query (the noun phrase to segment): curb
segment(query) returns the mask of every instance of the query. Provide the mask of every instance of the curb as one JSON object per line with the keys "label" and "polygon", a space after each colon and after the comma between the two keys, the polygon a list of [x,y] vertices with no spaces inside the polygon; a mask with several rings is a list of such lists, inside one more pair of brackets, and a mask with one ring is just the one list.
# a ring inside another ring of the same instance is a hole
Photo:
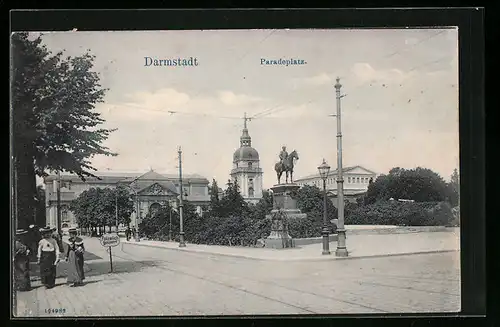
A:
{"label": "curb", "polygon": [[240,258],[261,261],[287,262],[310,261],[327,261],[329,257],[331,261],[332,260],[347,260],[362,259],[379,258],[397,256],[419,255],[426,254],[433,254],[444,253],[457,252],[461,251],[457,249],[453,250],[443,250],[421,251],[401,253],[382,254],[347,257],[337,257],[334,255],[334,251],[332,251],[333,256],[324,256],[320,258],[300,258],[282,259],[260,258],[253,257],[241,255],[236,255],[230,254],[209,252],[189,249],[189,250],[181,248],[171,248],[155,245],[140,243],[126,242],[122,242],[122,244],[127,244],[146,247],[159,248],[169,250],[188,252],[197,253],[201,253],[209,255],[214,255],[227,257]]}

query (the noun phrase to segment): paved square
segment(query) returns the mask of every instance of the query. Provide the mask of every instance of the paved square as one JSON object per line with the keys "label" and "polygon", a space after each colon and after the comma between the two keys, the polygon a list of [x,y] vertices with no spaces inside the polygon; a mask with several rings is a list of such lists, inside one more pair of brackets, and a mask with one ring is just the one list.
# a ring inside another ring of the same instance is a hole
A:
{"label": "paved square", "polygon": [[[67,317],[98,316],[142,316],[203,315],[304,314],[377,313],[454,312],[460,311],[460,291],[459,252],[397,256],[360,259],[310,262],[276,262],[216,255],[205,253],[194,253],[126,244],[113,248],[114,273],[109,273],[110,266],[108,254],[97,239],[86,239],[85,243],[92,259],[86,262],[86,286],[73,288],[65,285],[64,263],[58,267],[57,287],[46,290],[34,276],[33,291],[17,293],[17,312],[19,317],[63,316]],[[56,309],[64,313],[51,313]]]}

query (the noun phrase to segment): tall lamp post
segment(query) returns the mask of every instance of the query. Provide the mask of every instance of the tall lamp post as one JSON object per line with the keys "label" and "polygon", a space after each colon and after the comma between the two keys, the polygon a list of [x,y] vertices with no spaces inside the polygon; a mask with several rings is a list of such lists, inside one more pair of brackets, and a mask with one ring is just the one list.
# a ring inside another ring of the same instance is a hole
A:
{"label": "tall lamp post", "polygon": [[323,227],[322,231],[323,241],[323,248],[322,255],[330,255],[329,244],[329,231],[327,221],[327,203],[326,180],[330,170],[330,166],[326,162],[324,158],[322,164],[318,167],[319,173],[323,181],[323,190],[324,194],[323,205]]}
{"label": "tall lamp post", "polygon": [[179,201],[179,208],[180,226],[179,239],[180,237],[179,246],[180,247],[186,247],[185,241],[184,239],[183,218],[183,196],[184,188],[183,190],[182,171],[182,151],[180,145],[178,149],[179,169],[179,188],[180,192]]}
{"label": "tall lamp post", "polygon": [[135,233],[135,240],[136,242],[140,242],[139,234],[138,221],[140,214],[140,209],[139,205],[138,194],[137,192],[132,186],[128,185],[129,189],[132,190],[135,196],[136,211],[136,215],[134,223]]}
{"label": "tall lamp post", "polygon": [[341,121],[341,99],[343,95],[341,97],[340,90],[342,86],[340,83],[340,78],[337,77],[335,86],[336,92],[336,99],[337,111],[336,115],[337,123],[337,158],[338,166],[337,170],[338,174],[337,179],[337,189],[338,211],[338,220],[337,227],[338,239],[337,243],[336,256],[341,257],[348,257],[348,252],[346,246],[346,237],[344,223],[344,207],[343,184],[342,157],[342,144]]}
{"label": "tall lamp post", "polygon": [[118,189],[115,189],[115,212],[116,228],[116,232],[118,235]]}
{"label": "tall lamp post", "polygon": [[57,201],[57,213],[56,220],[57,218],[56,224],[57,232],[59,236],[60,239],[62,239],[61,222],[61,175],[59,170],[57,173],[57,187],[56,191]]}
{"label": "tall lamp post", "polygon": [[172,208],[170,204],[169,205],[169,241],[172,241]]}

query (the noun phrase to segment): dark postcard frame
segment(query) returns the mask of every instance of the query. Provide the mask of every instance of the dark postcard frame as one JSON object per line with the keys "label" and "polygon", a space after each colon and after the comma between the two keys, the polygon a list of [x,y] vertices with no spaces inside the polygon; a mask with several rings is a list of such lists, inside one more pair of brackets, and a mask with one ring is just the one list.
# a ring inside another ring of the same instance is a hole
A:
{"label": "dark postcard frame", "polygon": [[[300,28],[419,28],[459,26],[459,73],[460,93],[459,98],[460,136],[461,216],[465,218],[461,222],[462,315],[471,316],[484,316],[486,312],[486,251],[485,178],[485,128],[484,81],[485,74],[484,59],[484,9],[478,8],[427,9],[344,9],[340,10],[302,9],[233,10],[227,9],[206,10],[202,9],[182,10],[72,10],[10,11],[10,31],[68,31],[76,27],[81,31],[116,30],[244,29],[257,28],[261,29]],[[427,326],[432,319],[416,319],[430,316],[421,314],[409,317],[412,324],[425,321]],[[346,317],[376,317],[397,318],[401,315],[350,315]],[[433,317],[447,316],[453,326],[466,320],[456,321],[457,315],[437,315]],[[383,321],[384,325],[395,323],[393,319]],[[308,321],[316,325],[321,321]],[[310,320],[318,317],[301,317]],[[66,325],[69,321],[58,322]],[[217,324],[226,322],[220,319]],[[163,325],[166,321],[157,321]],[[329,318],[342,317],[336,315]]]}

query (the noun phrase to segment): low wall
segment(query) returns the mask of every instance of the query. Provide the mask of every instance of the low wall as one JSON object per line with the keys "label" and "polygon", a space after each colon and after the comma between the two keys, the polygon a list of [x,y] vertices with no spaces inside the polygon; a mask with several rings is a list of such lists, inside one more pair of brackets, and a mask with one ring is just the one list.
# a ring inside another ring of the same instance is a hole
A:
{"label": "low wall", "polygon": [[455,227],[435,226],[375,226],[377,225],[372,226],[362,225],[364,226],[352,225],[345,227],[346,231],[346,235],[378,234],[401,234],[408,233],[431,232],[452,232],[457,231],[460,229]]}
{"label": "low wall", "polygon": [[[293,240],[295,247],[312,244],[321,243],[323,238],[321,237],[317,237],[313,238],[294,238]],[[337,240],[337,235],[335,234],[329,236],[329,241],[332,242],[336,242]]]}

